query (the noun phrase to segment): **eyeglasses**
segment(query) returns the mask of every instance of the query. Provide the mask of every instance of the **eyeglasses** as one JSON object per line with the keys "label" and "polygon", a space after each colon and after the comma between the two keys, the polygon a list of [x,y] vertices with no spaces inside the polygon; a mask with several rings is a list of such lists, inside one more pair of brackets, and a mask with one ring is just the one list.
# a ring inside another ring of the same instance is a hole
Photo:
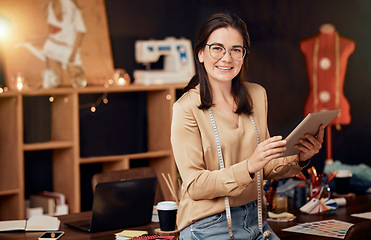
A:
{"label": "eyeglasses", "polygon": [[220,59],[223,58],[227,51],[229,51],[229,53],[232,59],[239,61],[243,59],[246,55],[246,53],[247,51],[245,47],[241,46],[235,46],[228,50],[226,50],[225,47],[219,44],[206,44],[209,48],[209,52],[212,58],[216,59]]}

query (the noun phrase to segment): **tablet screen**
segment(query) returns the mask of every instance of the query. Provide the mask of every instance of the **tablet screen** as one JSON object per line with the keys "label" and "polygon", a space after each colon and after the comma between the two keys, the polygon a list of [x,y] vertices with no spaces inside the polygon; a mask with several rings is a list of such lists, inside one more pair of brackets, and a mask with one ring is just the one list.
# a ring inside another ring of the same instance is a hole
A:
{"label": "tablet screen", "polygon": [[287,150],[283,152],[283,156],[288,156],[297,154],[301,151],[295,148],[294,149],[294,145],[298,143],[300,138],[305,138],[304,135],[308,133],[314,136],[316,135],[321,124],[325,127],[339,114],[340,110],[331,110],[312,113],[309,113],[299,124],[286,138],[287,142],[286,146]]}

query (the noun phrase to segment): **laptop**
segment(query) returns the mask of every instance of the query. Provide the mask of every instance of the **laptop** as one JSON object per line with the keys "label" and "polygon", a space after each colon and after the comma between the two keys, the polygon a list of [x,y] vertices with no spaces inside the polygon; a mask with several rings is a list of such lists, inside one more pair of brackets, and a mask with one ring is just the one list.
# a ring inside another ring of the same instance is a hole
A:
{"label": "laptop", "polygon": [[98,183],[95,188],[91,218],[77,221],[63,223],[66,225],[83,231],[92,232],[98,232],[119,229],[146,225],[151,223],[157,179],[156,177],[134,179],[119,181]]}

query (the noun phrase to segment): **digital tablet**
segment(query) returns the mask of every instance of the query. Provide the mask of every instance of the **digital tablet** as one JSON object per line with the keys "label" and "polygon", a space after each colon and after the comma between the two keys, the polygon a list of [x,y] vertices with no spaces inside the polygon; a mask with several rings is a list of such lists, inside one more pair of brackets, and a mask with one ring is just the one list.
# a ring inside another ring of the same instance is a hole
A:
{"label": "digital tablet", "polygon": [[301,151],[295,148],[294,149],[294,145],[299,143],[299,138],[305,138],[304,135],[308,133],[314,136],[316,135],[321,124],[325,127],[339,114],[340,110],[331,110],[312,113],[309,113],[286,138],[287,142],[286,146],[287,150],[283,152],[283,156],[297,155]]}

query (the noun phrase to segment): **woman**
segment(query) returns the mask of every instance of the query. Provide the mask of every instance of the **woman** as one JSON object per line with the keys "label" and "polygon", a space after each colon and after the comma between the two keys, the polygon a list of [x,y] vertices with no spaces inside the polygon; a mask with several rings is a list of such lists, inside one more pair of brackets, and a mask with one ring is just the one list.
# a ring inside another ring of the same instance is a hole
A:
{"label": "woman", "polygon": [[[286,141],[280,136],[270,137],[267,125],[267,97],[264,88],[257,84],[247,83],[247,58],[250,46],[250,42],[245,23],[237,16],[228,12],[211,15],[200,28],[194,50],[197,68],[197,72],[184,90],[184,94],[174,103],[171,133],[171,140],[176,163],[183,181],[182,195],[178,210],[177,221],[181,239],[226,239],[230,238],[241,239],[261,239],[262,235],[257,218],[257,177],[261,175],[265,179],[275,179],[294,176],[309,163],[309,159],[320,150],[324,132],[322,125],[317,136],[306,135],[307,140],[301,140],[297,146],[301,151],[299,155],[282,158],[282,153],[285,149]],[[263,232],[270,230],[268,224],[264,223]],[[220,143],[221,149],[218,155],[217,138]],[[215,121],[216,137],[211,119]],[[278,239],[274,232],[270,239]],[[220,164],[220,155],[224,158]],[[229,214],[232,221],[227,221]],[[226,211],[230,207],[230,214]]]}

